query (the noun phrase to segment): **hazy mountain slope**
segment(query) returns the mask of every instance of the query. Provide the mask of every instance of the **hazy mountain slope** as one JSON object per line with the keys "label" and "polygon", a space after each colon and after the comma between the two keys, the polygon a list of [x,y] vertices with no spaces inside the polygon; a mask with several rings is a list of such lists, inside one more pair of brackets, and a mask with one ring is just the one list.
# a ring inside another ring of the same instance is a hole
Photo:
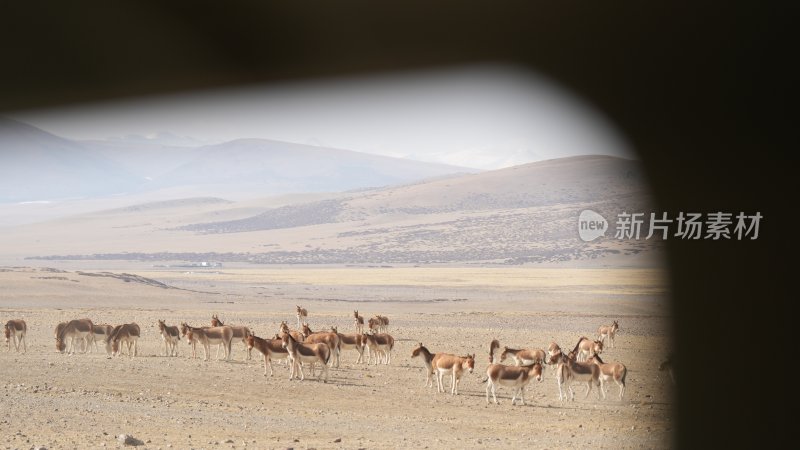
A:
{"label": "hazy mountain slope", "polygon": [[331,192],[412,182],[422,179],[460,172],[476,172],[472,169],[373,155],[345,150],[312,146],[262,139],[242,139],[193,150],[189,161],[157,177],[148,186],[151,190],[181,186],[214,187],[224,193],[238,189],[243,193],[256,188],[261,195],[294,192]]}
{"label": "hazy mountain slope", "polygon": [[[345,150],[304,145],[261,139],[242,139],[215,145],[195,147],[167,146],[147,140],[125,139],[113,141],[73,141],[56,136],[29,125],[0,118],[0,202],[43,201],[70,198],[97,198],[128,194],[157,193],[162,199],[192,197],[221,197],[239,200],[293,193],[337,192],[407,183],[451,174],[477,172],[472,169],[373,155]],[[11,223],[22,223],[26,220],[7,220]]]}
{"label": "hazy mountain slope", "polygon": [[[297,201],[216,203],[205,199],[186,199],[175,204],[137,205],[135,215],[129,209],[97,213],[11,231],[0,243],[27,255],[52,259],[104,259],[158,261],[231,261],[280,264],[307,263],[332,264],[518,264],[534,262],[616,265],[631,264],[635,255],[652,255],[659,241],[614,239],[612,230],[603,238],[586,244],[577,237],[577,217],[582,209],[598,210],[613,225],[618,212],[650,212],[651,202],[639,162],[610,157],[576,157],[535,163],[473,175],[458,176],[401,186],[318,197],[300,197]],[[91,240],[79,237],[91,229]]]}
{"label": "hazy mountain slope", "polygon": [[178,146],[170,146],[132,140],[122,140],[118,141],[80,141],[84,147],[109,160],[114,162],[128,171],[142,178],[143,186],[146,187],[147,183],[184,164],[191,159],[197,148]]}
{"label": "hazy mountain slope", "polygon": [[646,195],[642,171],[639,162],[606,156],[580,156],[527,164],[478,174],[435,180],[408,185],[360,192],[348,197],[305,204],[284,206],[249,218],[234,221],[192,224],[182,229],[207,233],[255,231],[358,220],[381,215],[419,215],[443,213],[545,207],[553,205],[598,203]]}
{"label": "hazy mountain slope", "polygon": [[141,178],[131,173],[112,161],[99,155],[76,142],[58,137],[32,126],[0,117],[0,202],[40,201],[62,198],[120,194],[137,188],[142,182]]}
{"label": "hazy mountain slope", "polygon": [[578,156],[531,163],[482,173],[384,189],[353,199],[349,204],[350,208],[385,213],[391,212],[414,213],[534,207],[570,203],[595,202],[603,199],[631,195],[642,194],[646,192],[642,169],[638,162],[607,156]]}

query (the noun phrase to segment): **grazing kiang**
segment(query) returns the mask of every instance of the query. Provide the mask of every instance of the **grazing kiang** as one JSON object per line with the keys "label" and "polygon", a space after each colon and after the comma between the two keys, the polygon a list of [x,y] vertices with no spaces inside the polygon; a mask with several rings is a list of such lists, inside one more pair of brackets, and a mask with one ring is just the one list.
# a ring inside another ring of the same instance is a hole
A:
{"label": "grazing kiang", "polygon": [[203,346],[204,354],[204,361],[209,361],[210,349],[211,345],[216,345],[221,344],[224,350],[224,357],[226,361],[230,359],[231,349],[231,345],[233,337],[233,332],[232,328],[228,326],[214,327],[207,327],[197,328],[186,325],[186,329],[185,336],[188,344],[193,345],[193,358],[195,354],[194,347],[198,342]]}
{"label": "grazing kiang", "polygon": [[412,352],[411,357],[413,358],[421,356],[425,367],[426,378],[424,386],[429,387],[433,387],[433,381],[434,369],[432,364],[435,354],[430,352],[424,345],[420,342],[416,348]]}
{"label": "grazing kiang", "polygon": [[19,347],[21,343],[23,347],[23,353],[27,353],[27,345],[25,340],[25,336],[27,331],[27,326],[25,321],[21,319],[17,319],[15,320],[10,320],[5,324],[4,331],[5,339],[7,346],[7,351],[11,350],[12,340],[16,351],[19,352]]}
{"label": "grazing kiang", "polygon": [[85,344],[89,339],[93,332],[93,322],[89,319],[76,319],[68,322],[62,327],[57,327],[56,332],[56,349],[61,352],[65,351],[70,355],[75,352],[75,340],[82,340]]}
{"label": "grazing kiang", "polygon": [[563,388],[567,385],[570,396],[570,400],[574,400],[574,392],[572,386],[573,383],[586,383],[587,389],[584,399],[588,397],[593,385],[598,386],[598,400],[600,397],[600,369],[598,365],[590,362],[576,362],[574,352],[569,355],[562,355],[561,361],[557,367],[556,378],[559,389],[559,400],[564,401],[567,397]]}
{"label": "grazing kiang", "polygon": [[354,322],[356,333],[360,334],[363,333],[364,329],[364,319],[361,315],[360,317],[358,310],[354,310]]}
{"label": "grazing kiang", "polygon": [[374,355],[376,365],[380,363],[389,365],[391,361],[391,352],[394,346],[394,339],[391,335],[383,333],[374,334],[370,333],[363,334],[368,351],[368,355],[367,364],[369,365],[372,360]]}
{"label": "grazing kiang", "polygon": [[525,366],[508,366],[500,364],[490,364],[487,368],[486,402],[489,403],[489,392],[491,391],[495,404],[499,404],[496,397],[496,389],[497,385],[511,387],[513,390],[513,396],[510,404],[514,405],[515,400],[519,397],[522,405],[525,405],[524,394],[524,390],[531,379],[535,379],[541,383],[542,377],[542,366],[539,362]]}
{"label": "grazing kiang", "polygon": [[300,328],[302,323],[307,321],[308,313],[306,309],[301,307],[300,305],[296,305],[296,309],[297,327]]}
{"label": "grazing kiang", "polygon": [[312,344],[319,343],[326,343],[332,352],[332,367],[339,367],[340,342],[339,335],[335,332],[313,332],[309,327],[307,323],[303,323],[303,329],[304,343]]}
{"label": "grazing kiang", "polygon": [[475,363],[475,355],[457,356],[445,353],[437,353],[432,360],[432,365],[437,377],[437,392],[445,392],[443,384],[443,377],[445,373],[451,374],[452,385],[451,386],[451,395],[458,395],[458,386],[462,375],[465,370],[472,374]]}
{"label": "grazing kiang", "polygon": [[288,351],[290,361],[292,368],[289,380],[296,378],[299,371],[300,380],[304,380],[304,374],[301,363],[308,363],[311,367],[311,376],[314,376],[314,367],[316,363],[320,363],[322,367],[319,377],[321,379],[324,371],[324,381],[327,382],[328,376],[328,368],[327,364],[330,359],[331,351],[327,344],[323,343],[309,344],[301,343],[296,340],[288,333],[281,333],[282,347]]}
{"label": "grazing kiang", "polygon": [[111,355],[113,350],[111,344],[108,339],[114,329],[114,327],[108,324],[93,324],[93,330],[90,338],[89,351],[91,351],[92,345],[93,343],[95,351],[99,352],[98,341],[104,344],[107,355]]}
{"label": "grazing kiang", "polygon": [[622,400],[625,392],[625,382],[627,371],[626,367],[622,363],[616,362],[608,363],[604,363],[598,354],[596,354],[589,358],[589,361],[599,366],[600,370],[600,374],[599,378],[601,383],[600,389],[604,399],[606,398],[607,389],[606,384],[607,382],[614,381],[619,387],[619,392],[618,394],[619,400]]}
{"label": "grazing kiang", "polygon": [[584,362],[588,360],[588,358],[594,354],[600,354],[603,350],[603,342],[598,340],[593,341],[585,337],[581,337],[572,352],[576,354],[576,360],[579,362]]}
{"label": "grazing kiang", "polygon": [[[247,341],[247,337],[251,335],[251,332],[249,328],[245,326],[236,326],[228,325],[233,331],[233,339],[241,341],[245,347],[246,351],[246,359],[250,360],[252,356],[251,350],[248,346]],[[218,317],[215,313],[212,317],[211,324],[212,327],[226,326]],[[218,345],[216,358],[220,357],[219,356],[219,350],[222,345]]]}
{"label": "grazing kiang", "polygon": [[619,330],[619,324],[615,319],[611,325],[606,325],[598,327],[598,338],[601,342],[605,342],[606,337],[607,339],[608,337],[612,348],[614,348],[614,343],[615,335]]}
{"label": "grazing kiang", "polygon": [[501,362],[506,360],[509,356],[513,359],[516,366],[527,366],[535,364],[543,364],[545,361],[545,351],[540,349],[516,349],[506,347],[505,346],[500,358]]}
{"label": "grazing kiang", "polygon": [[56,340],[56,346],[57,350],[63,353],[63,349],[60,347],[59,342],[59,337],[65,328],[67,326],[68,322],[62,322],[56,325],[54,332],[54,336]]}
{"label": "grazing kiang", "polygon": [[164,320],[158,320],[159,331],[164,345],[164,356],[178,356],[178,344],[180,341],[180,329],[176,326],[167,326]]}
{"label": "grazing kiang", "polygon": [[246,338],[249,351],[254,348],[263,355],[264,361],[264,376],[267,376],[267,367],[269,367],[269,375],[273,376],[272,360],[286,360],[288,357],[288,352],[282,345],[282,340],[277,337],[269,340],[261,338],[252,334]]}
{"label": "grazing kiang", "polygon": [[116,356],[120,355],[121,344],[127,344],[127,353],[130,359],[131,358],[138,355],[138,340],[140,336],[140,327],[135,322],[116,326],[112,332],[108,340],[112,346],[112,355]]}
{"label": "grazing kiang", "polygon": [[339,352],[346,350],[354,350],[358,352],[359,356],[356,362],[357,364],[364,362],[364,351],[366,344],[366,340],[363,334],[358,333],[352,334],[339,333],[336,327],[332,327],[331,331],[339,336]]}
{"label": "grazing kiang", "polygon": [[493,339],[490,344],[489,359],[489,364],[492,364],[500,362],[498,360],[497,351],[500,347],[500,343],[497,339]]}

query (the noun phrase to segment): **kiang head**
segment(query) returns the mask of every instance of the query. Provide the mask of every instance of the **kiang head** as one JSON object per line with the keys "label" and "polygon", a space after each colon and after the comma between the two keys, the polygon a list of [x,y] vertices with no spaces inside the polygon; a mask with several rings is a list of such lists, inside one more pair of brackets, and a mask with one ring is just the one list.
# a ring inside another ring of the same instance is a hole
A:
{"label": "kiang head", "polygon": [[541,364],[537,363],[536,363],[531,367],[530,371],[531,375],[539,382],[543,381],[542,380],[542,375],[543,369]]}
{"label": "kiang head", "polygon": [[470,354],[472,355],[467,355],[466,358],[465,366],[471,374],[473,372],[475,364],[475,354]]}
{"label": "kiang head", "polygon": [[280,334],[280,338],[282,342],[281,346],[285,349],[288,347],[290,340],[294,340],[288,332],[284,332]]}

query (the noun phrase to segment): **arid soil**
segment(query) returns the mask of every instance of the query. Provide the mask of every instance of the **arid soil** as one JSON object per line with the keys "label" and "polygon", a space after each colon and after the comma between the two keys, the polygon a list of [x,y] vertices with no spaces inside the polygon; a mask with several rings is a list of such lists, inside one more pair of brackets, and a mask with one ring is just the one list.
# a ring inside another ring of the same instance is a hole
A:
{"label": "arid soil", "polygon": [[[0,448],[77,448],[122,447],[116,436],[127,433],[142,442],[142,448],[521,448],[667,448],[673,429],[671,380],[657,368],[670,349],[666,283],[658,270],[419,268],[229,268],[200,271],[155,269],[143,265],[123,270],[100,268],[62,271],[22,267],[0,267],[0,321],[23,317],[28,326],[27,354],[0,349]],[[389,366],[357,364],[355,351],[343,352],[340,368],[331,368],[329,382],[289,380],[287,367],[276,363],[274,376],[266,378],[260,353],[247,362],[242,343],[235,343],[231,361],[211,360],[192,359],[188,345],[182,340],[178,357],[164,357],[156,320],[176,325],[183,321],[195,326],[209,324],[212,313],[230,324],[250,326],[258,336],[271,337],[283,319],[295,327],[295,304],[308,308],[310,327],[315,330],[337,325],[341,332],[353,332],[353,309],[358,309],[362,316],[387,315],[396,343]],[[500,405],[486,404],[484,382],[490,340],[495,338],[508,347],[545,348],[552,340],[571,350],[581,335],[596,338],[597,327],[617,319],[621,325],[615,347],[604,350],[604,360],[623,362],[628,368],[626,397],[618,401],[616,385],[610,386],[607,400],[598,400],[595,390],[584,400],[585,386],[576,387],[576,401],[560,403],[553,368],[545,368],[544,380],[526,387],[526,406],[511,406],[509,388],[498,390]],[[52,332],[58,322],[86,317],[100,323],[138,322],[142,330],[137,357],[107,358],[103,351],[67,356],[56,351]],[[463,377],[458,397],[450,394],[450,380],[445,380],[446,394],[424,386],[423,362],[409,355],[419,341],[435,352],[476,353],[476,371]],[[105,271],[116,276],[90,276]]]}

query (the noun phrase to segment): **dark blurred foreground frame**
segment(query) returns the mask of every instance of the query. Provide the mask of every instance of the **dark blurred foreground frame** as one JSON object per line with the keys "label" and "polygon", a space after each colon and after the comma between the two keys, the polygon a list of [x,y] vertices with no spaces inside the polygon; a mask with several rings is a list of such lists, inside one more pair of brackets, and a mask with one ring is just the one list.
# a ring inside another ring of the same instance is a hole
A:
{"label": "dark blurred foreground frame", "polygon": [[676,214],[681,211],[761,213],[764,217],[758,241],[668,241],[679,376],[677,447],[730,445],[740,448],[766,444],[788,430],[778,405],[794,406],[783,392],[794,389],[792,372],[781,361],[795,356],[784,338],[788,333],[788,270],[796,237],[785,230],[784,219],[796,207],[787,162],[791,100],[789,64],[796,57],[787,28],[797,15],[793,7],[759,2],[758,6],[680,4],[676,2],[447,1],[384,2],[352,1],[322,2],[127,2],[4,2],[0,7],[0,115],[13,110],[225,86],[389,72],[489,62],[523,65],[553,78],[605,113],[626,135],[645,164],[661,210]]}

